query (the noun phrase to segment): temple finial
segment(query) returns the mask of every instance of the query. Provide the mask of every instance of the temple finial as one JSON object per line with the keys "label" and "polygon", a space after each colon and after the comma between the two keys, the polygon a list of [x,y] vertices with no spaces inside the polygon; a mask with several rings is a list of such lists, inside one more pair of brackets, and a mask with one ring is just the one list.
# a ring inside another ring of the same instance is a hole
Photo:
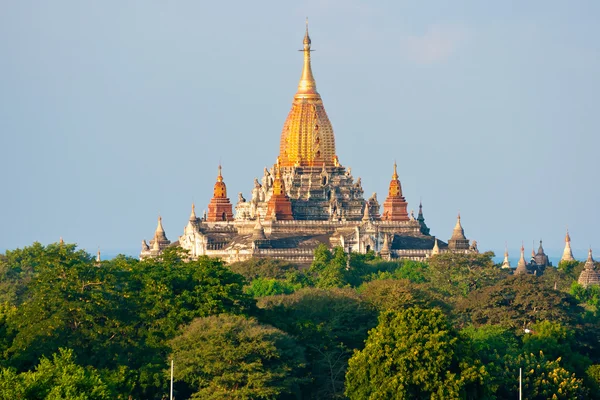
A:
{"label": "temple finial", "polygon": [[298,91],[296,96],[309,95],[314,95],[318,96],[316,89],[316,83],[314,77],[312,73],[310,56],[311,48],[311,41],[308,30],[308,19],[306,22],[306,28],[305,35],[303,41],[303,50],[299,50],[304,52],[304,59],[303,68],[300,81],[298,85]]}
{"label": "temple finial", "polygon": [[220,162],[219,161],[218,170],[218,175],[217,180],[218,182],[222,182],[223,181],[222,172],[222,167]]}
{"label": "temple finial", "polygon": [[397,167],[396,161],[394,161],[394,166],[392,179],[394,180],[398,180]]}
{"label": "temple finial", "polygon": [[190,217],[190,221],[194,221],[198,218],[197,217],[195,213],[195,205],[196,204],[192,203],[192,207]]}
{"label": "temple finial", "polygon": [[158,218],[158,222],[157,227],[155,233],[157,234],[161,234],[161,232],[164,236],[164,229],[162,223],[162,218],[159,214]]}
{"label": "temple finial", "polygon": [[308,17],[306,17],[305,24],[305,36],[303,42],[304,44],[309,46],[310,49],[310,47],[311,41],[309,36],[308,23]]}

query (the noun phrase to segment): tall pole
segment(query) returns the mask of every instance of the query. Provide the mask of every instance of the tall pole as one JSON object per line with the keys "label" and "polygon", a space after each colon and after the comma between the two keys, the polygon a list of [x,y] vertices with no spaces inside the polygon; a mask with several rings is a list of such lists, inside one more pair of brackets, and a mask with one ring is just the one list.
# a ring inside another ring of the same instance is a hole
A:
{"label": "tall pole", "polygon": [[170,386],[170,400],[173,400],[173,374],[174,362],[172,358],[171,365],[171,369]]}
{"label": "tall pole", "polygon": [[520,368],[519,373],[519,400],[522,400],[522,368]]}

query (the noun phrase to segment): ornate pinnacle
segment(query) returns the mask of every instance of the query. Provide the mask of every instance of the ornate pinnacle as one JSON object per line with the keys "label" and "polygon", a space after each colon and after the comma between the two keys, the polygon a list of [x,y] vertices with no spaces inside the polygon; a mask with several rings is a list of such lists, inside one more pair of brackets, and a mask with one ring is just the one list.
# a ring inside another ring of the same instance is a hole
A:
{"label": "ornate pinnacle", "polygon": [[219,162],[218,169],[218,173],[217,180],[218,182],[222,182],[223,181],[222,172],[222,167],[220,163]]}
{"label": "ornate pinnacle", "polygon": [[314,77],[312,73],[310,56],[311,48],[311,41],[308,30],[308,18],[306,21],[306,30],[303,42],[303,50],[304,56],[304,62],[300,82],[299,82],[297,95],[302,94],[310,94],[317,95],[316,87],[316,83]]}

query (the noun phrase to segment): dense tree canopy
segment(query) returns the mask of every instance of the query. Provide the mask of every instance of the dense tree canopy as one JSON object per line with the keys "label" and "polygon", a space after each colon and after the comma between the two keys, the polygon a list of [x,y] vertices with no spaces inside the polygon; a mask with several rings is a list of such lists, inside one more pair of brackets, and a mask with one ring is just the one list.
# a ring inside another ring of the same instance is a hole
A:
{"label": "dense tree canopy", "polygon": [[461,351],[457,333],[453,329],[442,312],[436,309],[427,310],[416,307],[412,307],[400,312],[388,311],[380,314],[378,326],[371,330],[364,349],[356,352],[349,362],[348,372],[346,376],[346,394],[352,399],[409,399],[416,398],[444,399],[479,398],[486,373],[484,368],[476,362],[469,362],[461,358]]}
{"label": "dense tree canopy", "polygon": [[197,319],[183,329],[181,334],[171,340],[172,357],[177,364],[177,379],[188,383],[192,399],[263,399],[292,398],[306,378],[302,378],[302,370],[305,366],[304,349],[286,333],[270,326],[260,324],[257,320],[238,316],[221,314]]}
{"label": "dense tree canopy", "polygon": [[58,243],[46,246],[38,244],[0,254],[0,398],[47,399],[163,399],[168,391],[168,363],[174,355],[177,398],[274,398],[315,399],[376,398],[516,399],[518,370],[523,367],[524,398],[600,398],[600,319],[598,311],[600,292],[596,286],[584,288],[575,282],[583,264],[574,262],[547,269],[543,276],[510,276],[491,261],[491,254],[440,254],[426,262],[381,260],[375,253],[349,255],[340,248],[320,247],[310,268],[270,259],[251,260],[226,266],[219,260],[206,258],[190,261],[187,252],[171,246],[159,258],[141,261],[123,256],[99,263],[72,244]]}

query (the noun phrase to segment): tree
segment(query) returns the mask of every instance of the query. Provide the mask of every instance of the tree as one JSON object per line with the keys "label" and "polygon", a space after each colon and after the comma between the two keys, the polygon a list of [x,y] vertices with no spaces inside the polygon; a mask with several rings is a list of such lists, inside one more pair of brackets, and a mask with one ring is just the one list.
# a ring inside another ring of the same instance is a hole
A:
{"label": "tree", "polygon": [[117,394],[103,379],[98,371],[91,367],[83,367],[75,363],[72,350],[60,349],[58,353],[54,354],[51,359],[43,357],[35,370],[17,374],[14,370],[5,368],[0,371],[0,400],[26,399],[36,400],[40,399],[51,400],[69,399],[76,400],[105,400],[117,398]]}
{"label": "tree", "polygon": [[463,323],[471,323],[477,327],[486,324],[499,325],[523,329],[538,321],[547,320],[560,322],[569,326],[575,326],[580,320],[583,310],[572,296],[566,293],[554,290],[537,277],[530,275],[516,275],[501,281],[492,286],[481,288],[470,293],[467,298],[461,299],[457,302],[455,313],[456,318]]}
{"label": "tree", "polygon": [[379,279],[363,284],[359,289],[362,298],[380,311],[393,310],[399,311],[412,306],[420,306],[426,308],[435,306],[447,308],[446,304],[439,301],[423,286],[414,284],[410,281],[406,279]]}
{"label": "tree", "polygon": [[282,260],[266,258],[251,258],[251,259],[230,264],[229,267],[232,271],[245,277],[250,282],[258,278],[264,278],[283,279],[287,277],[290,272],[298,271],[298,266],[296,265]]}
{"label": "tree", "polygon": [[18,297],[18,312],[10,314],[7,323],[15,333],[9,352],[12,364],[22,369],[31,369],[43,355],[48,357],[62,347],[76,349],[77,355],[98,368],[111,367],[119,364],[121,355],[126,358],[131,338],[135,337],[136,307],[128,292],[128,276],[108,265],[101,267],[96,266],[90,256],[68,244],[53,244],[44,248],[36,244],[31,248],[23,249],[20,254],[30,254],[17,263],[22,269],[26,263],[31,267],[33,272]]}
{"label": "tree", "polygon": [[290,397],[298,391],[299,385],[305,380],[300,376],[305,364],[303,349],[289,335],[273,327],[261,324],[253,318],[221,314],[219,315],[195,319],[191,324],[183,328],[182,333],[170,341],[172,356],[177,366],[176,380],[185,382],[193,393],[191,399],[275,399]]}
{"label": "tree", "polygon": [[340,289],[334,288],[327,290],[315,288],[306,288],[289,295],[272,296],[259,299],[258,304],[262,311],[262,320],[296,337],[301,344],[305,346],[311,376],[313,380],[312,384],[304,388],[305,396],[315,398],[338,398],[344,395],[344,377],[349,359],[353,349],[361,348],[370,328],[375,326],[377,314],[369,304],[363,301],[355,291],[348,288]]}
{"label": "tree", "polygon": [[558,399],[581,399],[588,398],[588,392],[583,384],[583,380],[576,378],[575,374],[568,371],[560,365],[561,359],[549,360],[541,351],[536,354],[531,353],[519,355],[516,357],[508,357],[505,371],[506,375],[504,388],[501,398],[516,398],[518,395],[518,384],[519,368],[522,368],[522,376],[523,398],[534,400]]}
{"label": "tree", "polygon": [[506,277],[508,273],[495,266],[492,259],[494,255],[491,251],[481,254],[462,254],[449,252],[436,255],[429,259],[429,265],[427,277],[431,284],[438,291],[447,296],[465,297],[472,291],[493,285]]}
{"label": "tree", "polygon": [[575,330],[563,325],[558,322],[546,321],[542,321],[532,325],[530,329],[531,333],[523,336],[523,348],[526,353],[537,354],[542,351],[549,359],[561,359],[561,365],[570,371],[575,372],[580,376],[584,376],[586,368],[591,364],[590,360],[585,356],[578,352],[578,345],[575,336]]}
{"label": "tree", "polygon": [[252,282],[245,290],[246,293],[253,297],[260,297],[284,294],[289,294],[301,288],[301,285],[295,285],[284,280],[264,278],[255,278]]}
{"label": "tree", "polygon": [[486,375],[485,368],[470,360],[461,359],[462,352],[457,333],[452,329],[443,313],[437,309],[430,310],[413,307],[400,312],[390,311],[380,314],[378,326],[371,330],[363,350],[355,352],[349,363],[348,371],[346,375],[346,395],[351,399],[375,399],[392,398],[401,399],[422,398],[439,399],[480,398],[483,381]]}

